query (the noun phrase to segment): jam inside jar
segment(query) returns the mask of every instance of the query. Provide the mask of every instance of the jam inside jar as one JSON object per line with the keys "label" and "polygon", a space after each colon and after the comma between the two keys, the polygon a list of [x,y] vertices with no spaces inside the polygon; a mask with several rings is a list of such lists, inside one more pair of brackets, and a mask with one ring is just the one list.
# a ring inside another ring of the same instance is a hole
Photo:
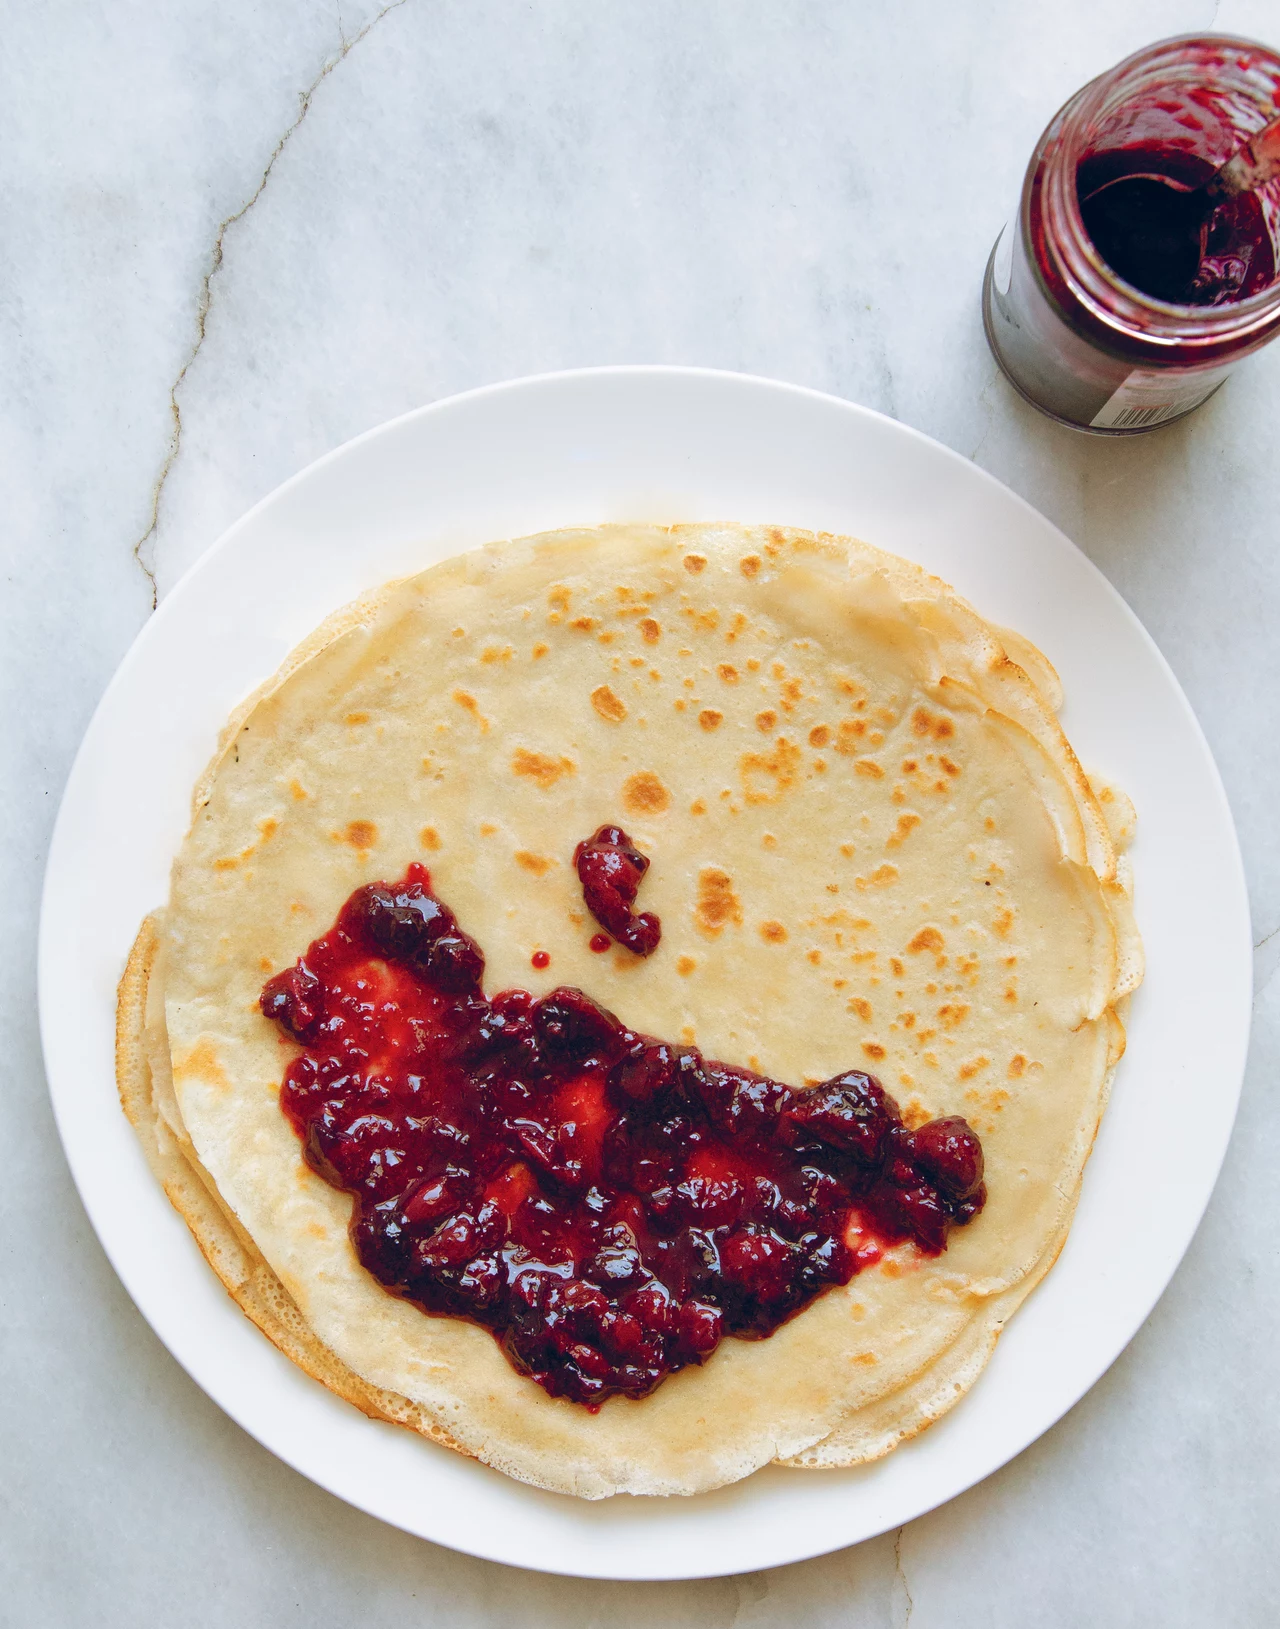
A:
{"label": "jam inside jar", "polygon": [[1263,346],[1280,328],[1280,178],[1217,206],[1199,235],[1192,193],[1280,111],[1280,56],[1253,42],[1213,35],[1166,40],[1129,58],[1076,93],[1049,125],[1030,160],[1018,213],[995,244],[984,281],[983,312],[988,341],[1005,376],[1032,405],[1069,426],[1104,434],[1134,434],[1183,417],[1209,397],[1241,359]]}

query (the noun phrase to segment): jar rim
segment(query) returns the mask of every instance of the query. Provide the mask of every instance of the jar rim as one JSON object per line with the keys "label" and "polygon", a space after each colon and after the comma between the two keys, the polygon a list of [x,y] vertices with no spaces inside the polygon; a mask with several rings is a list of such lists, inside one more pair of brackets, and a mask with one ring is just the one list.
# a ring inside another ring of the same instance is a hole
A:
{"label": "jar rim", "polygon": [[1029,200],[1038,177],[1046,223],[1045,250],[1069,293],[1082,305],[1096,327],[1125,353],[1139,345],[1155,354],[1164,349],[1198,353],[1197,360],[1216,362],[1225,349],[1236,355],[1265,341],[1280,322],[1280,264],[1272,283],[1247,298],[1218,305],[1200,306],[1164,301],[1139,290],[1119,276],[1101,257],[1085,227],[1076,184],[1077,165],[1086,154],[1092,124],[1122,86],[1134,93],[1194,60],[1198,48],[1215,59],[1217,70],[1259,108],[1259,128],[1276,112],[1255,96],[1238,65],[1223,59],[1223,53],[1242,54],[1271,76],[1280,94],[1280,56],[1260,43],[1227,34],[1194,33],[1166,38],[1131,55],[1088,83],[1058,110],[1032,156],[1023,189],[1022,225],[1030,262],[1042,279],[1044,271],[1031,241]]}

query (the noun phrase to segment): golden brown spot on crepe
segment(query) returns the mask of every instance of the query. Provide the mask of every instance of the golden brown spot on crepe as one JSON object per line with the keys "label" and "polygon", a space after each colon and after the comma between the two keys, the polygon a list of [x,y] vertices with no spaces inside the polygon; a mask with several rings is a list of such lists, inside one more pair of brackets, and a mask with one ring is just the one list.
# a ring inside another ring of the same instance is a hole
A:
{"label": "golden brown spot on crepe", "polygon": [[496,663],[510,661],[514,654],[513,647],[509,646],[502,647],[490,646],[483,651],[481,657],[482,662],[487,665],[492,665]]}
{"label": "golden brown spot on crepe", "polygon": [[1003,994],[1003,998],[1007,1003],[1016,1004],[1018,999],[1016,988],[1011,985],[1004,990]]}
{"label": "golden brown spot on crepe", "polygon": [[897,957],[890,957],[890,967],[895,976],[900,978],[903,976],[905,969],[904,963]]}
{"label": "golden brown spot on crepe", "polygon": [[979,1055],[960,1066],[959,1075],[962,1080],[970,1079],[990,1065],[990,1059],[984,1055]]}
{"label": "golden brown spot on crepe", "polygon": [[707,557],[694,553],[685,556],[683,563],[686,570],[691,574],[699,574],[704,570],[707,564]]}
{"label": "golden brown spot on crepe", "polygon": [[227,871],[232,870],[238,867],[241,859],[237,856],[230,856],[214,860],[214,869],[217,871]]}
{"label": "golden brown spot on crepe", "polygon": [[941,741],[954,736],[955,731],[953,723],[947,718],[930,713],[925,707],[919,705],[912,714],[912,729],[918,737],[929,737]]}
{"label": "golden brown spot on crepe", "polygon": [[183,1058],[174,1061],[173,1070],[176,1079],[196,1078],[223,1088],[229,1087],[231,1083],[220,1063],[213,1042],[207,1038],[201,1038]]}
{"label": "golden brown spot on crepe", "polygon": [[716,938],[729,923],[742,925],[742,912],[740,902],[734,892],[731,877],[719,867],[703,867],[699,874],[694,916],[699,931],[709,938]]}
{"label": "golden brown spot on crepe", "polygon": [[785,943],[788,936],[785,926],[779,921],[770,919],[762,922],[759,928],[760,935],[767,943]]}
{"label": "golden brown spot on crepe", "polygon": [[916,1020],[916,1013],[909,1011],[905,1011],[899,1015],[899,1020],[903,1027],[909,1030],[914,1027]]}
{"label": "golden brown spot on crepe", "polygon": [[343,840],[350,846],[358,850],[368,850],[376,842],[378,834],[375,823],[365,820],[356,820],[348,823],[343,834]]}
{"label": "golden brown spot on crepe", "polygon": [[686,710],[687,703],[684,698],[676,698],[673,704],[675,710],[682,712]]}
{"label": "golden brown spot on crepe", "polygon": [[[746,802],[753,804],[776,801],[794,784],[802,756],[801,750],[785,737],[779,737],[772,753],[745,753],[740,760],[740,771]],[[773,783],[771,789],[762,783],[769,780]]]}
{"label": "golden brown spot on crepe", "polygon": [[463,638],[466,636],[466,632],[465,628],[459,626],[452,629],[452,637],[456,639],[459,638]]}
{"label": "golden brown spot on crepe", "polygon": [[597,619],[587,615],[583,615],[576,618],[571,622],[571,626],[581,631],[589,631],[597,625]]}
{"label": "golden brown spot on crepe", "polygon": [[693,1045],[696,1041],[696,1029],[691,1025],[682,1026],[681,1033],[681,1038],[685,1045]]}
{"label": "golden brown spot on crepe", "polygon": [[713,631],[717,628],[719,620],[719,611],[713,607],[700,611],[693,607],[683,607],[683,614],[691,618],[695,625],[707,631]]}
{"label": "golden brown spot on crepe", "polygon": [[303,801],[308,799],[309,794],[297,779],[292,779],[289,784],[289,789],[291,794],[295,801]]}
{"label": "golden brown spot on crepe", "polygon": [[945,773],[951,776],[958,776],[961,772],[959,766],[944,756],[939,756],[939,763]]}
{"label": "golden brown spot on crepe", "polygon": [[903,1269],[901,1265],[896,1259],[890,1257],[884,1259],[880,1264],[880,1269],[884,1276],[895,1279],[901,1276]]}
{"label": "golden brown spot on crepe", "polygon": [[845,843],[840,845],[840,852],[843,857],[848,858],[852,858],[856,851],[855,845],[851,843]]}
{"label": "golden brown spot on crepe", "polygon": [[[611,644],[615,638],[614,631],[606,629],[597,636],[599,642],[606,645]],[[617,671],[619,666],[617,659],[614,660],[614,670]]]}
{"label": "golden brown spot on crepe", "polygon": [[543,642],[536,642],[532,648],[532,659],[537,660],[549,653],[550,646]]}
{"label": "golden brown spot on crepe", "polygon": [[661,627],[657,620],[651,617],[645,617],[638,624],[644,641],[651,644],[658,642],[661,634]]}
{"label": "golden brown spot on crepe", "polygon": [[736,684],[740,678],[737,668],[728,663],[720,663],[717,668],[718,675],[724,683]]}
{"label": "golden brown spot on crepe", "polygon": [[518,865],[535,876],[544,876],[557,862],[552,858],[536,854],[526,850],[515,851],[515,859]]}
{"label": "golden brown spot on crepe", "polygon": [[365,711],[354,711],[345,715],[344,722],[350,726],[356,726],[368,723],[370,719],[370,714]]}
{"label": "golden brown spot on crepe", "polygon": [[421,846],[428,851],[438,851],[441,847],[441,840],[436,829],[430,826],[426,826],[421,830],[419,838]]}
{"label": "golden brown spot on crepe", "polygon": [[797,678],[792,678],[784,682],[781,686],[780,703],[783,709],[788,712],[794,711],[795,704],[803,698],[803,682]]}
{"label": "golden brown spot on crepe", "polygon": [[763,733],[768,733],[774,728],[777,722],[777,714],[771,710],[767,709],[756,715],[756,727]]}
{"label": "golden brown spot on crepe", "polygon": [[864,890],[870,887],[887,885],[897,880],[899,874],[895,866],[884,864],[879,867],[868,877],[855,877],[855,883],[858,888]]}
{"label": "golden brown spot on crepe", "polygon": [[994,915],[992,926],[995,933],[1001,937],[1007,937],[1013,926],[1014,920],[1013,912],[1007,908],[1003,908]]}
{"label": "golden brown spot on crepe", "polygon": [[746,578],[753,578],[758,574],[762,563],[759,556],[754,554],[748,554],[740,559],[740,571]]}
{"label": "golden brown spot on crepe", "polygon": [[1011,1059],[1008,1068],[1008,1078],[1018,1078],[1022,1076],[1027,1068],[1028,1060],[1023,1054],[1017,1053]]}
{"label": "golden brown spot on crepe", "polygon": [[898,816],[895,831],[886,839],[886,848],[894,848],[899,847],[913,829],[921,823],[921,817],[911,812],[904,812]]}
{"label": "golden brown spot on crepe", "polygon": [[478,704],[475,697],[469,693],[459,689],[452,692],[452,699],[466,711],[474,717],[482,732],[487,732],[489,728],[489,721],[480,713]]}
{"label": "golden brown spot on crepe", "polygon": [[270,841],[279,827],[279,823],[273,816],[266,816],[258,821],[258,826],[263,842]]}
{"label": "golden brown spot on crepe", "polygon": [[938,1019],[945,1028],[955,1028],[967,1018],[970,1008],[966,1003],[945,1003],[938,1008]]}
{"label": "golden brown spot on crepe", "polygon": [[907,950],[914,954],[929,951],[937,954],[945,949],[945,940],[940,930],[933,926],[927,926],[920,929],[908,944]]}
{"label": "golden brown spot on crepe", "polygon": [[778,839],[773,833],[767,832],[762,835],[762,846],[771,849],[776,847]]}
{"label": "golden brown spot on crepe", "polygon": [[918,762],[914,759],[905,759],[902,765],[903,773],[910,774],[917,772],[918,768]]}
{"label": "golden brown spot on crepe", "polygon": [[481,835],[487,836],[495,834],[499,828],[495,823],[489,822],[482,822],[478,828]]}
{"label": "golden brown spot on crepe", "polygon": [[269,957],[261,956],[259,959],[259,967],[261,971],[269,973],[273,970],[273,964]]}
{"label": "golden brown spot on crepe", "polygon": [[671,793],[657,775],[649,771],[640,771],[630,776],[623,784],[621,792],[623,806],[630,814],[662,814],[671,806]]}
{"label": "golden brown spot on crepe", "polygon": [[625,703],[608,685],[601,685],[591,692],[590,700],[594,710],[602,718],[609,722],[618,723],[627,717],[627,709]]}
{"label": "golden brown spot on crepe", "polygon": [[717,728],[723,720],[724,714],[716,709],[708,708],[702,710],[699,714],[699,722],[704,731],[711,731]]}
{"label": "golden brown spot on crepe", "polygon": [[575,773],[576,765],[566,757],[555,758],[523,748],[517,748],[512,757],[511,766],[514,774],[534,780],[543,790],[548,789],[564,776]]}
{"label": "golden brown spot on crepe", "polygon": [[558,584],[552,586],[548,592],[548,602],[550,606],[559,611],[568,611],[573,591],[566,585]]}
{"label": "golden brown spot on crepe", "polygon": [[871,1005],[865,998],[856,997],[850,999],[847,1004],[847,1010],[854,1013],[866,1022],[872,1021],[873,1014]]}
{"label": "golden brown spot on crepe", "polygon": [[808,739],[810,745],[816,748],[826,747],[831,738],[830,728],[824,724],[814,726],[809,732]]}
{"label": "golden brown spot on crepe", "polygon": [[860,749],[860,740],[866,733],[866,723],[861,719],[844,719],[839,723],[836,750],[846,756],[854,756]]}
{"label": "golden brown spot on crepe", "polygon": [[815,948],[809,950],[806,954],[807,960],[814,965],[819,965],[822,959],[822,954],[820,950]]}
{"label": "golden brown spot on crepe", "polygon": [[882,779],[885,773],[882,767],[871,758],[860,758],[855,761],[854,769],[856,773],[869,778]]}
{"label": "golden brown spot on crepe", "polygon": [[697,965],[695,957],[687,955],[681,955],[676,962],[676,972],[682,976],[687,976],[693,972]]}
{"label": "golden brown spot on crepe", "polygon": [[882,1060],[886,1055],[886,1049],[880,1043],[873,1041],[862,1042],[862,1050],[867,1057],[875,1061]]}
{"label": "golden brown spot on crepe", "polygon": [[914,1130],[929,1121],[932,1117],[919,1099],[914,1097],[908,1101],[903,1110],[903,1120],[909,1130]]}

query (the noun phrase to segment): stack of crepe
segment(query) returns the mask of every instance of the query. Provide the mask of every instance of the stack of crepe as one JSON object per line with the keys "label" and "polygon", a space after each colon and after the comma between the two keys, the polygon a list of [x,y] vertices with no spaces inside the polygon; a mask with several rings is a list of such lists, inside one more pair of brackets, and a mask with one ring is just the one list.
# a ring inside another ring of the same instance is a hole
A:
{"label": "stack of crepe", "polygon": [[[232,719],[197,793],[166,908],[144,923],[120,989],[118,1059],[121,1096],[159,1178],[232,1296],[276,1346],[347,1401],[535,1485],[580,1496],[693,1493],[733,1481],[772,1461],[806,1469],[852,1465],[884,1454],[951,1408],[981,1372],[1005,1323],[1060,1253],[1124,1037],[1120,1011],[1142,974],[1123,849],[1133,814],[1124,796],[1087,778],[1056,722],[1060,686],[1048,661],[1025,640],[988,624],[946,585],[907,562],[846,538],[732,525],[617,525],[494,544],[378,590],[329,620]],[[682,1370],[644,1400],[613,1397],[594,1415],[515,1372],[488,1331],[393,1297],[360,1266],[347,1233],[352,1200],[309,1169],[277,1094],[293,1048],[257,1008],[263,980],[305,952],[360,883],[398,877],[416,859],[487,957],[486,990],[579,985],[635,1030],[696,1044],[705,1054],[800,1086],[858,1067],[876,1073],[909,1120],[963,1114],[984,1141],[988,1204],[934,1259],[905,1243],[761,1341],[726,1340],[705,1367]],[[596,955],[572,859],[575,842],[606,821],[623,826],[652,861],[641,900],[664,924],[656,953]]]}

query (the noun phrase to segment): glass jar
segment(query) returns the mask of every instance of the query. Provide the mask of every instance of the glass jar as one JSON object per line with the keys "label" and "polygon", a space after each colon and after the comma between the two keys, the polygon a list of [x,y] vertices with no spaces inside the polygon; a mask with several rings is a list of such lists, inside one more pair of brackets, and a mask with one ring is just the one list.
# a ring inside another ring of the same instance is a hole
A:
{"label": "glass jar", "polygon": [[1059,422],[1098,434],[1136,434],[1184,416],[1213,394],[1237,362],[1266,344],[1280,327],[1280,177],[1256,193],[1260,233],[1270,239],[1271,261],[1266,286],[1214,305],[1175,304],[1149,295],[1122,279],[1102,258],[1085,228],[1077,176],[1085,160],[1104,165],[1129,153],[1174,157],[1206,177],[1280,112],[1280,57],[1258,44],[1226,36],[1182,36],[1145,48],[1088,84],[1063,107],[1045,131],[1029,162],[1017,215],[996,240],[984,278],[983,311],[987,339],[1003,373],[1026,400]]}

